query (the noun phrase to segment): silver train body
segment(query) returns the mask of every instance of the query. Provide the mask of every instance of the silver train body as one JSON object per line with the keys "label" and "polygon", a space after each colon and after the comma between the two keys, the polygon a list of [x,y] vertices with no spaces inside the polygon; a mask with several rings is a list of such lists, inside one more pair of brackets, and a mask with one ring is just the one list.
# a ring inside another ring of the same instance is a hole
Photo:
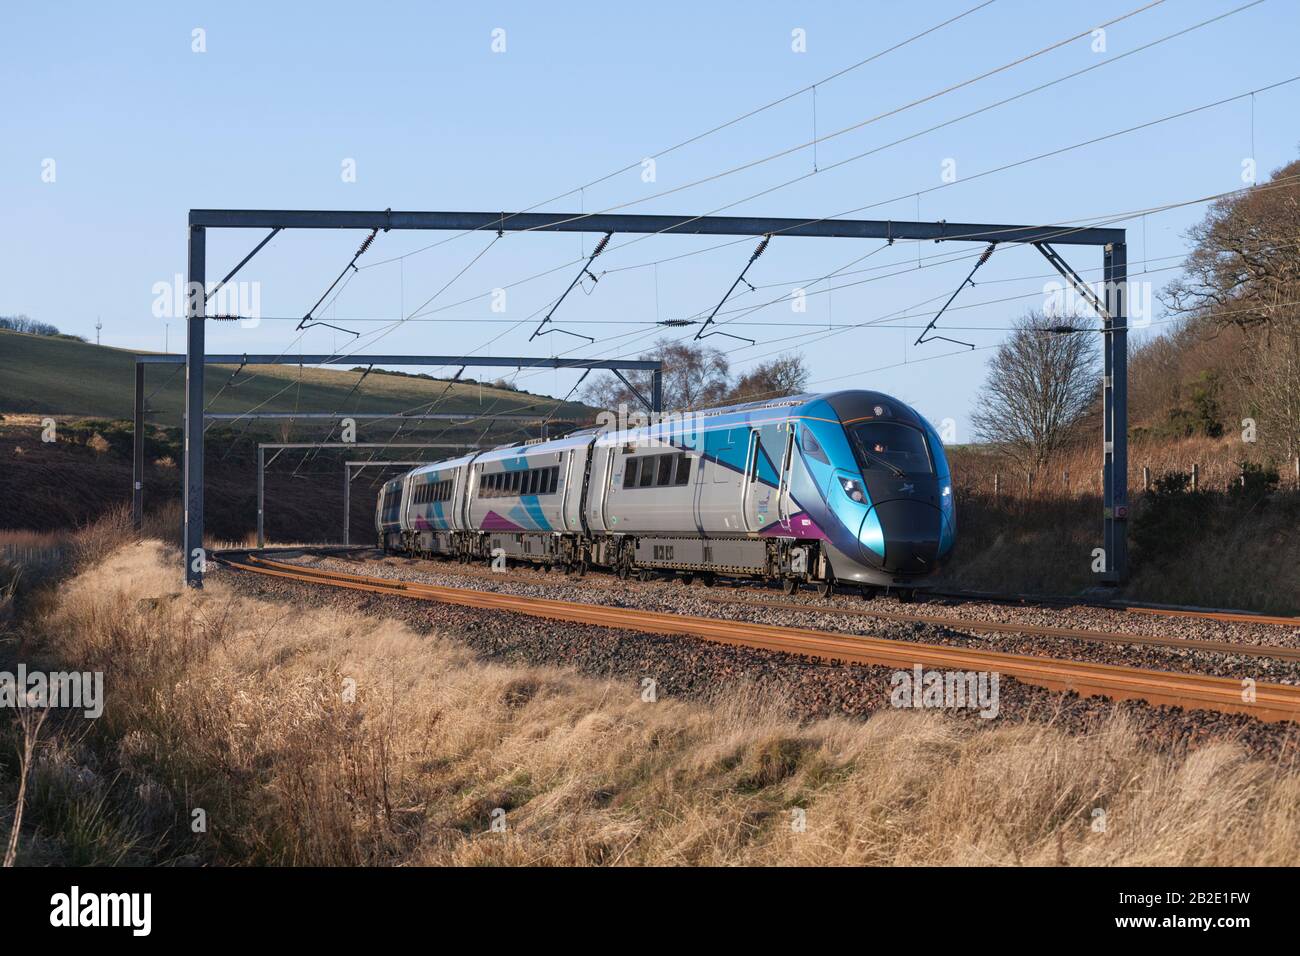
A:
{"label": "silver train body", "polygon": [[870,391],[842,391],[727,407],[635,427],[592,429],[558,439],[505,446],[423,466],[385,484],[378,496],[375,527],[380,548],[416,556],[491,560],[494,556],[581,572],[594,565],[625,575],[646,570],[704,577],[727,576],[783,581],[788,588],[801,582],[909,589],[935,571],[954,545],[956,530],[950,471],[938,434],[917,412],[895,399]]}

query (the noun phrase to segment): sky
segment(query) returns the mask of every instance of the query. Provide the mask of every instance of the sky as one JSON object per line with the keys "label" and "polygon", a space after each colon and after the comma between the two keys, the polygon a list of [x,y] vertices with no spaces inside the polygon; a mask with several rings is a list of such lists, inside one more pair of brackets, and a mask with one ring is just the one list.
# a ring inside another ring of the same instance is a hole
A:
{"label": "sky", "polygon": [[[1134,303],[1150,302],[1137,342],[1164,329],[1158,293],[1173,277],[1205,202],[1161,208],[1242,188],[1252,166],[1259,180],[1298,155],[1300,82],[1242,96],[1299,75],[1300,4],[1281,0],[1167,0],[1125,18],[1151,0],[1056,2],[982,1],[773,3],[244,3],[3,4],[0,13],[0,314],[24,314],[93,340],[126,348],[181,351],[185,332],[163,290],[185,271],[189,208],[600,212],[910,219],[1029,224],[1103,222],[1127,230]],[[365,232],[292,230],[276,236],[238,276],[259,322],[208,323],[208,352],[636,356],[660,337],[692,337],[696,328],[662,328],[656,321],[706,317],[747,263],[756,239],[617,235],[554,316],[559,332],[529,340],[545,308],[572,280],[600,234],[380,233],[338,296],[315,316],[352,332],[294,327],[351,259]],[[776,236],[718,317],[728,335],[711,337],[739,373],[786,350],[804,354],[815,391],[871,387],[907,401],[962,442],[993,350],[1017,316],[1044,304],[1052,270],[1033,248],[1001,245],[940,320],[940,333],[977,347],[914,340],[967,274],[981,246]],[[209,230],[208,278],[221,276],[263,238],[257,231]],[[498,374],[530,390],[564,397],[579,373],[501,369]],[[1099,278],[1100,249],[1062,245],[1064,257],[1089,280]],[[799,94],[677,150],[665,149],[803,89]],[[1121,135],[1111,134],[1232,97],[1232,101]],[[1148,48],[1141,47],[1243,6],[1248,8]]]}

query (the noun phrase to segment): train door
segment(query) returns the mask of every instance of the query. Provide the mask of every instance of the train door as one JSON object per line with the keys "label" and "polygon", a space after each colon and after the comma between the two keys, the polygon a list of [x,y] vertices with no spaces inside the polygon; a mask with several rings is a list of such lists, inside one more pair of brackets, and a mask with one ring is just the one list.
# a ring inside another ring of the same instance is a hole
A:
{"label": "train door", "polygon": [[461,528],[468,530],[474,527],[471,519],[470,508],[471,498],[477,487],[477,477],[483,467],[479,464],[474,464],[472,460],[461,469],[464,476],[460,505],[460,516]]}
{"label": "train door", "polygon": [[795,428],[793,422],[787,422],[784,427],[785,433],[784,451],[781,460],[777,498],[778,521],[781,529],[788,532],[791,528],[792,497],[790,491],[791,472],[793,457]]}
{"label": "train door", "polygon": [[608,510],[609,490],[611,485],[614,468],[614,459],[619,447],[611,445],[599,452],[601,470],[598,474],[593,476],[593,489],[598,498],[598,510],[600,525],[600,530],[609,531],[614,530],[614,526],[617,522],[616,518],[612,520]]}
{"label": "train door", "polygon": [[761,432],[755,428],[750,430],[747,451],[745,459],[745,470],[741,488],[741,511],[745,530],[751,532],[760,530],[761,523],[757,510],[757,500],[761,489],[758,482],[761,447]]}

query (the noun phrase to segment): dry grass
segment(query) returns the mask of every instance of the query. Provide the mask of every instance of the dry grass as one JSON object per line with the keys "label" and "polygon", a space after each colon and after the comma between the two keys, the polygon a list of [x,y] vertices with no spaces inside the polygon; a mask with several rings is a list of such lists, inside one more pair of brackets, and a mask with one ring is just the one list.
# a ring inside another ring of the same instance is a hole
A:
{"label": "dry grass", "polygon": [[[866,721],[792,721],[780,702],[739,688],[713,707],[673,700],[643,703],[638,686],[587,679],[562,670],[485,664],[451,639],[416,634],[401,624],[345,612],[284,606],[237,595],[216,579],[200,594],[180,589],[175,553],[155,541],[129,544],[72,580],[35,620],[29,653],[106,672],[107,708],[91,729],[64,726],[47,743],[34,768],[25,861],[163,862],[187,854],[218,863],[325,864],[1291,864],[1300,848],[1300,771],[1248,759],[1232,745],[1213,745],[1185,757],[1152,752],[1123,721],[1072,738],[1042,724],[1004,724],[991,729],[913,712],[888,712]],[[189,825],[194,808],[206,810],[209,832],[194,836]],[[1092,828],[1097,808],[1105,810],[1105,833]],[[503,810],[504,833],[491,828]]]}
{"label": "dry grass", "polygon": [[[1200,486],[1204,489],[1222,491],[1239,478],[1242,460],[1263,465],[1269,464],[1258,444],[1245,444],[1235,435],[1219,439],[1197,437],[1182,439],[1138,439],[1130,442],[1128,482],[1131,496],[1137,497],[1143,490],[1143,468],[1147,468],[1153,480],[1166,472],[1191,472],[1194,464],[1198,466]],[[990,448],[970,445],[950,449],[954,478],[960,492],[989,496],[993,493],[995,472],[999,477],[1002,497],[1019,499],[1031,496],[1030,481],[1024,468],[1013,463]],[[1050,466],[1035,473],[1032,480],[1032,496],[1101,496],[1101,451],[1099,441],[1078,444],[1060,454]],[[1282,488],[1296,488],[1297,484],[1293,462],[1272,462],[1278,469]]]}

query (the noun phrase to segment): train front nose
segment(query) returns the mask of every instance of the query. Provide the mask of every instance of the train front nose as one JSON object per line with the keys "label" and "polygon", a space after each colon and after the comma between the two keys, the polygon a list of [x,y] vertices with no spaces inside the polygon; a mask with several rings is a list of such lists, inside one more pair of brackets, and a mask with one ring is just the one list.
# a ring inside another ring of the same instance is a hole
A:
{"label": "train front nose", "polygon": [[[864,556],[887,572],[894,574],[921,575],[934,571],[940,548],[944,518],[940,508],[930,502],[913,498],[895,498],[877,503],[872,510],[879,527],[879,536],[883,538],[884,552],[883,558],[864,543],[863,548]],[[863,527],[872,519],[869,515]]]}

